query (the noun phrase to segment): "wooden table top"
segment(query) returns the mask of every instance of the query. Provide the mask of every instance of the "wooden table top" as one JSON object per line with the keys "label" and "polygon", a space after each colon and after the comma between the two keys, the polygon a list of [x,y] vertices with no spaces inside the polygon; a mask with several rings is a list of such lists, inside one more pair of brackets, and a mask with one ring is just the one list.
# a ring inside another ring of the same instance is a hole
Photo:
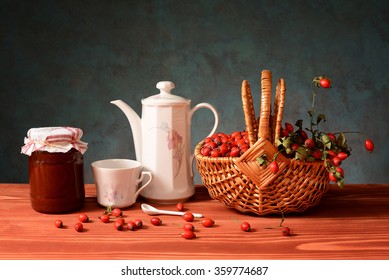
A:
{"label": "wooden table top", "polygon": [[[198,218],[194,222],[197,238],[189,240],[181,238],[182,226],[185,222],[180,216],[159,216],[164,223],[160,226],[154,226],[149,223],[151,217],[141,211],[140,206],[141,200],[129,208],[123,210],[126,220],[142,219],[145,225],[142,229],[134,231],[116,231],[112,222],[104,224],[97,218],[105,210],[97,204],[94,185],[86,184],[86,203],[82,210],[68,214],[44,214],[34,211],[30,205],[28,184],[0,184],[0,207],[2,214],[0,221],[0,259],[85,259],[94,260],[103,259],[142,260],[206,259],[210,260],[231,259],[302,259],[306,260],[317,259],[341,259],[350,260],[359,259],[368,260],[389,260],[389,185],[348,185],[342,190],[335,186],[331,186],[330,190],[322,199],[319,205],[301,214],[286,214],[283,225],[291,228],[293,234],[288,237],[282,236],[279,229],[265,229],[269,227],[277,227],[282,219],[279,215],[262,217],[252,214],[244,214],[229,208],[209,197],[207,190],[203,187],[197,187],[195,196],[185,204],[185,208],[193,212],[198,212],[215,220],[215,225],[210,228],[203,227]],[[73,228],[79,213],[86,213],[90,218],[90,222],[84,224],[85,232],[78,233]],[[249,232],[240,231],[240,224],[243,220],[249,222],[253,230]],[[62,219],[65,225],[64,229],[59,229],[54,226],[55,219]],[[158,205],[160,209],[175,210],[175,205]]]}

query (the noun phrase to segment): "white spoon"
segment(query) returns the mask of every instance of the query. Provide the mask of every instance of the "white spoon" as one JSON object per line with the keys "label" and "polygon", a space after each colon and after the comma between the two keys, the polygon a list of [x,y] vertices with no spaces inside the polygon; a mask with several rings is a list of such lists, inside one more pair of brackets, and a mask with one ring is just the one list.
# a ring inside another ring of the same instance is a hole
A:
{"label": "white spoon", "polygon": [[[185,214],[185,212],[173,211],[164,210],[160,210],[150,205],[146,204],[142,204],[141,207],[144,213],[145,212],[146,214],[153,215],[165,214],[168,215],[176,215],[181,216]],[[203,217],[203,215],[198,213],[192,213],[196,218]]]}

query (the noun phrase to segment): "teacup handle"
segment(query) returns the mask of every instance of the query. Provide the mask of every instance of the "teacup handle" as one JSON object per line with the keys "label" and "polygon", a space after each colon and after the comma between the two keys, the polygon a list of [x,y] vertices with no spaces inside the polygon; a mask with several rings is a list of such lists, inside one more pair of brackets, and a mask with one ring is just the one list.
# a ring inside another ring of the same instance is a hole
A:
{"label": "teacup handle", "polygon": [[142,171],[141,174],[140,178],[136,181],[136,186],[141,182],[143,181],[144,175],[148,175],[149,176],[149,180],[142,186],[140,187],[136,193],[135,192],[134,199],[136,200],[140,193],[144,188],[148,186],[152,179],[152,176],[151,172],[147,171]]}
{"label": "teacup handle", "polygon": [[[215,120],[214,125],[211,131],[208,135],[207,137],[208,137],[214,134],[218,126],[219,120],[219,118],[217,110],[211,104],[207,103],[200,103],[195,106],[194,106],[190,112],[190,122],[195,112],[196,111],[201,108],[206,108],[212,111]],[[191,154],[190,162],[191,162],[191,176],[193,179],[194,175],[193,168],[194,154]]]}

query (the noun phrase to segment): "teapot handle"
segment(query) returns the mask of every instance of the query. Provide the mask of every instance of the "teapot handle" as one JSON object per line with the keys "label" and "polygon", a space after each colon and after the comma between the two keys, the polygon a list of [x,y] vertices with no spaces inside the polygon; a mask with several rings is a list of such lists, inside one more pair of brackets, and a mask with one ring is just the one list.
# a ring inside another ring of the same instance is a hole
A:
{"label": "teapot handle", "polygon": [[[219,122],[219,118],[217,110],[210,104],[208,103],[199,103],[191,109],[189,118],[190,122],[194,114],[198,109],[202,108],[206,108],[212,111],[215,120],[214,125],[211,131],[207,136],[208,137],[214,134],[218,126]],[[191,174],[192,178],[194,177],[193,166],[194,155],[192,152],[190,161],[191,163]]]}

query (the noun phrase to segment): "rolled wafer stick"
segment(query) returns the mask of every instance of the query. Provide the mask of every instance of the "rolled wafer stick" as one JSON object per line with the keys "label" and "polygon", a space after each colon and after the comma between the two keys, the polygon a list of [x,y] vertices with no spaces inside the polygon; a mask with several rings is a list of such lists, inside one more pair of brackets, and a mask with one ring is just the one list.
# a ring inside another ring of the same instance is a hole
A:
{"label": "rolled wafer stick", "polygon": [[273,114],[272,119],[273,117],[272,126],[272,130],[273,142],[275,146],[276,144],[276,140],[280,138],[281,134],[281,131],[283,115],[285,102],[285,96],[286,88],[284,79],[280,78],[277,84],[276,91],[276,93],[274,103]]}
{"label": "rolled wafer stick", "polygon": [[251,90],[249,82],[247,80],[243,80],[242,84],[241,93],[242,102],[244,114],[246,129],[248,133],[249,141],[250,146],[251,146],[257,141],[258,131],[258,123],[256,119],[254,106],[253,105]]}
{"label": "rolled wafer stick", "polygon": [[271,140],[270,122],[271,106],[272,84],[272,72],[269,70],[263,70],[261,74],[261,94],[260,115],[258,129],[258,138],[263,138],[269,140]]}

